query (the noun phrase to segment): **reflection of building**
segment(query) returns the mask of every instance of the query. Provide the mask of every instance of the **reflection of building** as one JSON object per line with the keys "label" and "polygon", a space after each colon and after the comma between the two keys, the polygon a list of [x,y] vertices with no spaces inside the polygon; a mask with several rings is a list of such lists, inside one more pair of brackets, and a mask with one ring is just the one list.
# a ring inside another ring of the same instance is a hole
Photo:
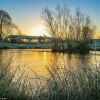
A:
{"label": "reflection of building", "polygon": [[11,35],[7,37],[7,40],[12,43],[50,43],[51,42],[51,38],[49,37],[35,36],[30,36],[16,35]]}
{"label": "reflection of building", "polygon": [[91,43],[90,44],[90,48],[93,50],[100,50],[100,39],[93,39]]}

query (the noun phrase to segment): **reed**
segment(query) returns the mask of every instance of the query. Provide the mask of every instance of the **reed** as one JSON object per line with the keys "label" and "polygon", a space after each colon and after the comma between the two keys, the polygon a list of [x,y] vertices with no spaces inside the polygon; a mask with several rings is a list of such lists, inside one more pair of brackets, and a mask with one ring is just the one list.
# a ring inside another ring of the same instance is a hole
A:
{"label": "reed", "polygon": [[20,75],[16,80],[15,75],[19,73],[20,71],[20,66],[13,70],[11,69],[12,57],[10,59],[3,63],[0,67],[0,98],[6,98],[9,100],[100,100],[100,64],[91,64],[93,63],[86,64],[86,61],[82,62],[81,64],[80,60],[76,67],[75,65],[73,68],[68,64],[66,62],[63,64],[62,65],[60,61],[59,64],[56,64],[56,62],[51,62],[48,68],[47,66],[46,68],[49,73],[50,77],[48,78],[38,75],[37,73],[33,71],[34,77],[30,77],[23,72],[22,71]]}
{"label": "reed", "polygon": [[55,63],[51,64],[51,67],[47,69],[51,76],[48,82],[47,81],[48,86],[48,90],[49,96],[50,94],[49,100],[100,100],[100,64],[96,65],[98,64],[86,64],[85,62],[81,63],[79,61],[79,63],[76,67],[75,65],[75,69],[72,68],[65,64],[61,65],[60,64],[58,65]]}
{"label": "reed", "polygon": [[[46,80],[48,80],[44,77],[37,74],[35,73],[37,72],[33,72],[33,73],[35,77],[32,77],[32,78],[28,76],[28,73],[25,73],[24,69],[23,71],[19,68],[24,67],[19,65],[18,66],[17,65],[15,69],[15,66],[12,66],[13,58],[13,56],[10,56],[12,57],[8,57],[10,58],[0,63],[0,99],[15,100],[37,100],[42,98],[44,100],[46,92],[45,93],[46,85]],[[15,76],[18,75],[18,77]]]}

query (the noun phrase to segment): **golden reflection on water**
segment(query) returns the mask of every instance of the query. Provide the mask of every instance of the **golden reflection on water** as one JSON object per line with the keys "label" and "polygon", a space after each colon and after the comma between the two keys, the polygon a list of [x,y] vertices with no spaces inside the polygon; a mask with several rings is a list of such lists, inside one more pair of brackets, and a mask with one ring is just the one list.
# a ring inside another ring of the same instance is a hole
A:
{"label": "golden reflection on water", "polygon": [[[39,75],[48,76],[48,72],[46,68],[47,66],[50,67],[50,63],[52,62],[56,62],[56,64],[60,64],[59,63],[63,65],[63,64],[67,64],[67,65],[72,67],[70,68],[75,68],[75,65],[76,67],[79,61],[83,62],[85,60],[88,62],[86,63],[91,62],[93,62],[91,63],[95,62],[95,56],[96,55],[92,54],[85,56],[80,55],[76,54],[71,55],[59,53],[45,52],[38,52],[28,49],[30,50],[14,49],[10,49],[8,50],[1,50],[0,53],[0,59],[1,57],[0,63],[4,62],[7,58],[8,60],[10,56],[13,55],[13,58],[12,63],[11,63],[13,68],[16,68],[16,66],[20,65],[20,70],[25,72],[26,73],[30,76],[34,76],[34,73],[37,73]],[[100,55],[97,55],[96,58],[99,63],[100,60]]]}
{"label": "golden reflection on water", "polygon": [[46,60],[47,59],[46,56],[46,52],[43,52],[44,56],[43,54],[43,59]]}

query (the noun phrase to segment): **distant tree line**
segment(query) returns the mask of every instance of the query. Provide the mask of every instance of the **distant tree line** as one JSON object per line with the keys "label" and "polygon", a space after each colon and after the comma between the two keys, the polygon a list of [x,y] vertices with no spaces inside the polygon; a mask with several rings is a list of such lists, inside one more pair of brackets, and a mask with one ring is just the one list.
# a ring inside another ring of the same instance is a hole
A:
{"label": "distant tree line", "polygon": [[53,39],[54,44],[52,48],[53,51],[60,52],[66,52],[70,53],[74,52],[87,53],[89,52],[89,44],[91,40],[92,39],[95,32],[95,30],[96,28],[91,19],[90,16],[86,15],[85,14],[81,12],[80,8],[76,8],[75,13],[71,13],[70,9],[65,5],[62,7],[59,5],[58,4],[54,11],[51,10],[47,7],[43,9],[42,15],[42,19],[43,19],[48,30],[48,31],[52,37]]}
{"label": "distant tree line", "polygon": [[17,25],[13,22],[11,16],[8,14],[9,13],[3,10],[0,10],[0,41],[2,41],[9,35],[16,33],[17,34],[21,34],[21,32]]}

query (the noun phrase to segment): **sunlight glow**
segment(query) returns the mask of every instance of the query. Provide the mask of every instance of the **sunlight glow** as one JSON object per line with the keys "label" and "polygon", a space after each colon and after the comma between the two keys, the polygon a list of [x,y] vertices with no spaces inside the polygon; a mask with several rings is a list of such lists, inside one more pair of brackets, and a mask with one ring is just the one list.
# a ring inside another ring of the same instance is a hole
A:
{"label": "sunlight glow", "polygon": [[47,31],[45,26],[43,25],[41,25],[37,27],[36,28],[34,32],[34,33],[31,34],[34,36],[43,36],[44,35],[49,36],[49,33]]}

